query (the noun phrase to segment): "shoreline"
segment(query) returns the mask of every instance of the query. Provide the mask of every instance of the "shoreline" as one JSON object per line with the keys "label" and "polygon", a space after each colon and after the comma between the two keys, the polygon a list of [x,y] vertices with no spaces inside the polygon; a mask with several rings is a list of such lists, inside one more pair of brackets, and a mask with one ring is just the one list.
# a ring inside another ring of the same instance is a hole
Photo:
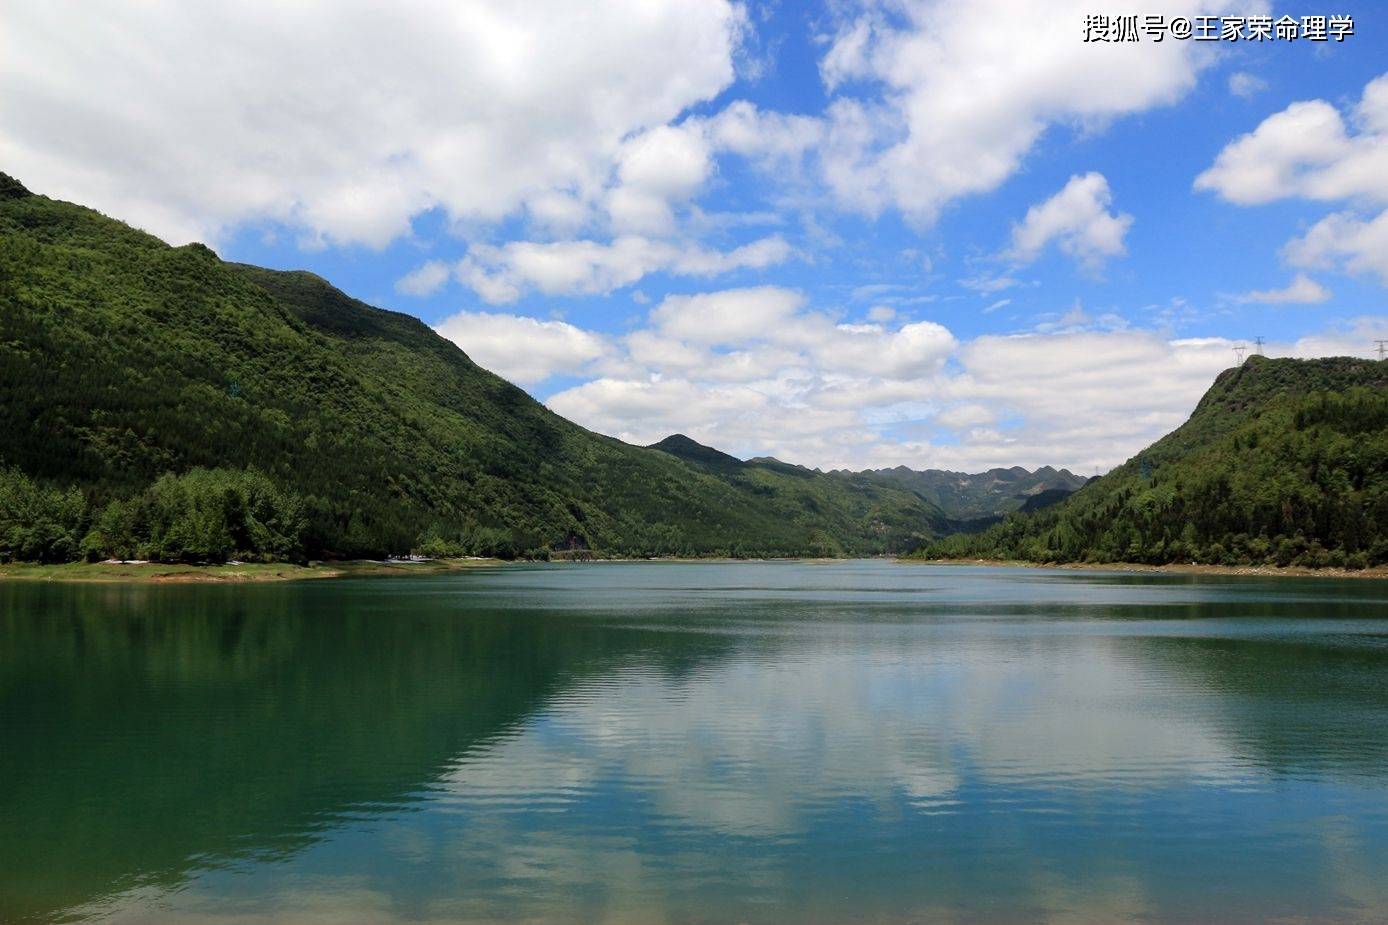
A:
{"label": "shoreline", "polygon": [[981,558],[931,559],[901,557],[896,560],[901,564],[935,566],[981,566],[1114,572],[1119,573],[1152,573],[1262,577],[1328,578],[1335,579],[1388,580],[1388,566],[1379,566],[1358,570],[1331,567],[1315,568],[1300,566],[1234,566],[1174,563],[1158,565],[1138,563],[1039,563],[1029,561]]}
{"label": "shoreline", "polygon": [[[0,581],[24,581],[78,583],[183,584],[240,584],[359,577],[431,575],[510,564],[505,560],[490,558],[459,558],[415,561],[373,560],[317,561],[304,565],[289,563],[246,563],[214,565],[195,565],[152,562],[118,562],[42,564],[28,563],[0,563]],[[723,557],[665,557],[643,558],[599,557],[555,561],[577,563],[655,562],[681,564],[793,561],[825,565],[860,558],[886,559],[903,565],[1030,568],[1123,573],[1152,573],[1229,576],[1388,580],[1388,565],[1359,570],[1289,566],[1233,566],[1190,564],[1096,563],[1049,563],[987,558],[931,559],[883,556],[841,558],[805,557],[738,559]]]}
{"label": "shoreline", "polygon": [[483,558],[464,558],[415,561],[352,560],[337,562],[312,562],[306,565],[287,563],[251,563],[211,565],[197,565],[144,562],[63,563],[59,564],[11,563],[0,564],[0,580],[83,583],[180,584],[240,584],[366,576],[388,576],[441,574],[501,564],[504,560]]}

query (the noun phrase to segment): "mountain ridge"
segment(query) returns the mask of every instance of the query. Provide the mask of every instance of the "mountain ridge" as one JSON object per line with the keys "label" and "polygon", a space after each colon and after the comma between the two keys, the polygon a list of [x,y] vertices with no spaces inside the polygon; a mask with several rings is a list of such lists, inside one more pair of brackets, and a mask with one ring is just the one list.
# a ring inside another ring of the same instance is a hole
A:
{"label": "mountain ridge", "polygon": [[[764,467],[735,477],[658,450],[632,446],[560,418],[521,389],[476,365],[464,352],[413,316],[373,308],[305,271],[278,271],[222,261],[202,244],[177,247],[85,207],[30,193],[16,180],[0,175],[0,421],[8,438],[0,448],[0,558],[114,554],[117,547],[143,556],[212,557],[252,551],[238,545],[279,516],[280,540],[299,536],[304,556],[374,557],[423,547],[452,554],[521,555],[576,549],[611,555],[825,555],[901,553],[945,524],[938,511],[910,491],[848,480],[806,479]],[[219,523],[218,501],[205,492],[234,493],[243,523]],[[231,474],[183,478],[191,472],[224,469]],[[130,534],[118,543],[101,531]]]}
{"label": "mountain ridge", "polygon": [[1363,568],[1388,562],[1388,362],[1356,358],[1276,359],[1255,356],[1219,375],[1184,424],[1061,502],[1036,513],[1015,515],[975,536],[953,536],[927,544],[916,554],[928,558],[992,558],[1044,562],[1126,562],[1156,564],[1260,565]]}
{"label": "mountain ridge", "polygon": [[911,489],[939,507],[952,519],[983,524],[1020,509],[1034,496],[1045,493],[1051,498],[1058,498],[1056,491],[1072,492],[1085,485],[1086,479],[1067,470],[1044,466],[1032,471],[1020,466],[993,468],[977,474],[938,469],[917,470],[904,466],[859,471],[833,470]]}

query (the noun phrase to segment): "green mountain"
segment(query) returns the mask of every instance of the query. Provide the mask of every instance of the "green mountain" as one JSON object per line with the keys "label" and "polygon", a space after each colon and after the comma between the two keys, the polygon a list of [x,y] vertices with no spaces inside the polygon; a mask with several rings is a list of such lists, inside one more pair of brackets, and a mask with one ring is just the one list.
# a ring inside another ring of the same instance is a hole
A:
{"label": "green mountain", "polygon": [[436,552],[513,555],[580,549],[623,555],[775,555],[891,552],[918,546],[943,519],[936,508],[905,489],[762,468],[749,471],[603,437],[556,416],[520,389],[475,365],[463,352],[417,319],[357,302],[309,272],[280,272],[224,262],[202,244],[174,247],[91,210],[34,194],[0,174],[0,434],[0,558],[60,559],[109,555],[214,560],[229,557],[372,556],[423,548]]}
{"label": "green mountain", "polygon": [[[852,534],[857,524],[872,523],[885,536],[898,537],[921,533],[931,536],[949,533],[958,526],[934,504],[913,494],[857,475],[822,472],[764,457],[743,461],[677,433],[649,447],[680,459],[753,496],[763,498],[786,517],[794,518],[804,511],[814,511],[819,523],[812,534],[812,551],[818,555],[841,555],[851,551],[838,537]],[[903,501],[903,493],[910,497],[910,502]]]}
{"label": "green mountain", "polygon": [[1220,375],[1183,426],[1057,505],[1029,515],[1014,515],[980,534],[954,536],[927,545],[917,554],[927,557],[985,557],[1047,562],[1104,562],[1250,564],[1363,567],[1388,562],[1388,362],[1346,358],[1302,360],[1254,357]]}
{"label": "green mountain", "polygon": [[[1084,485],[1087,480],[1064,469],[1057,470],[1047,465],[1032,472],[1022,467],[998,468],[974,474],[944,470],[914,470],[904,466],[852,473],[881,483],[910,489],[939,507],[951,518],[962,521],[995,519],[1019,510],[1045,492],[1046,501],[1053,503]],[[1031,504],[1044,506],[1046,502],[1038,501]]]}
{"label": "green mountain", "polygon": [[1056,487],[1044,489],[1028,496],[1021,506],[1016,510],[1020,513],[1032,513],[1061,502],[1074,493],[1079,488]]}

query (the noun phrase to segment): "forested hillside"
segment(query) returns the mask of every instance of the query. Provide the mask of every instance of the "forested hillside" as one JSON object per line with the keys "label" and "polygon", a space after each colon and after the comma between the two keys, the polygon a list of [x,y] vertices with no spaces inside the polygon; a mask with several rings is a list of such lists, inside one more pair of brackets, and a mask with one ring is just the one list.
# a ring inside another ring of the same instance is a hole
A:
{"label": "forested hillside", "polygon": [[1186,424],[1061,503],[1029,515],[1014,515],[979,535],[955,536],[929,544],[917,554],[928,558],[983,557],[1048,562],[1103,562],[1243,564],[1364,567],[1388,562],[1388,362],[1345,358],[1301,360],[1254,357],[1220,375]]}
{"label": "forested hillside", "polygon": [[521,390],[473,364],[462,351],[411,316],[376,309],[350,298],[316,276],[228,264],[200,244],[177,248],[88,209],[31,194],[10,177],[0,177],[0,557],[55,560],[113,555],[214,561],[227,557],[379,556],[419,549],[437,553],[520,555],[577,549],[623,555],[781,555],[891,552],[918,546],[943,519],[937,508],[908,490],[829,479],[765,469],[748,478],[595,434],[553,414]]}
{"label": "forested hillside", "polygon": [[1030,505],[1034,507],[1059,500],[1085,484],[1086,479],[1067,470],[1044,466],[1033,471],[1020,467],[996,468],[980,473],[966,473],[939,469],[916,470],[903,466],[855,473],[840,469],[836,474],[853,475],[880,483],[910,489],[940,507],[948,516],[957,520],[984,520],[1001,517]]}
{"label": "forested hillside", "polygon": [[811,554],[837,557],[851,552],[836,538],[851,529],[852,523],[867,521],[881,523],[893,536],[919,532],[932,536],[948,534],[958,524],[925,499],[917,498],[915,503],[905,507],[899,503],[899,489],[850,473],[828,473],[767,459],[742,460],[678,434],[652,445],[652,449],[677,457],[754,496],[763,497],[790,517],[800,510],[816,510],[823,522],[811,535]]}

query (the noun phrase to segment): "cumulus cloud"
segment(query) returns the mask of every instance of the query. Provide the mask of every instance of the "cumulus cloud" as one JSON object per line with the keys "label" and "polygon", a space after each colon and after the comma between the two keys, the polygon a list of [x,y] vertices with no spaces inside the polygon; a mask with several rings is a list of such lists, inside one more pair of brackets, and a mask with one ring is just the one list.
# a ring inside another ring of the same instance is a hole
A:
{"label": "cumulus cloud", "polygon": [[448,281],[452,272],[448,263],[437,260],[431,260],[411,271],[395,282],[395,290],[403,294],[418,296],[428,296],[440,290]]}
{"label": "cumulus cloud", "polygon": [[1108,258],[1125,253],[1124,238],[1133,221],[1132,215],[1109,212],[1112,196],[1107,180],[1102,174],[1092,172],[1087,174],[1072,176],[1064,188],[1045,201],[1031,207],[1022,222],[1013,227],[1011,257],[1022,262],[1030,262],[1052,243],[1087,268],[1095,270]]}
{"label": "cumulus cloud", "polygon": [[[633,352],[642,357],[658,357],[725,378],[760,378],[778,368],[802,367],[832,374],[922,375],[935,370],[955,346],[954,338],[943,326],[927,321],[903,323],[894,328],[881,323],[843,324],[823,312],[803,311],[804,299],[802,294],[773,285],[688,296],[670,296],[650,313],[651,329],[632,335]],[[728,348],[728,352],[711,352],[714,347]]]}
{"label": "cumulus cloud", "polygon": [[1256,75],[1246,71],[1238,71],[1230,75],[1228,82],[1229,92],[1234,96],[1245,99],[1251,98],[1268,87],[1267,81]]}
{"label": "cumulus cloud", "polygon": [[777,234],[723,252],[694,244],[627,235],[606,243],[589,240],[546,242],[515,241],[502,245],[474,245],[456,268],[457,278],[492,304],[512,302],[533,289],[547,295],[580,295],[605,294],[638,281],[649,273],[663,272],[679,276],[711,277],[739,269],[762,269],[785,261],[791,254],[791,247]]}
{"label": "cumulus cloud", "polygon": [[1287,286],[1279,289],[1253,290],[1238,297],[1238,301],[1258,303],[1279,304],[1291,303],[1298,304],[1314,304],[1326,301],[1331,297],[1330,291],[1304,274],[1298,274]]}
{"label": "cumulus cloud", "polygon": [[120,215],[176,243],[214,239],[241,222],[273,220],[300,227],[310,240],[380,246],[408,231],[414,215],[438,207],[455,220],[497,220],[525,206],[550,219],[572,217],[576,204],[597,197],[617,165],[631,170],[623,188],[659,196],[671,190],[641,168],[640,144],[629,141],[672,121],[691,105],[713,97],[731,83],[745,13],[728,0],[595,0],[589,3],[405,0],[388,8],[361,0],[337,3],[327,17],[320,6],[255,0],[230,7],[192,3],[54,2],[9,9],[0,39],[0,161],[33,188]]}
{"label": "cumulus cloud", "polygon": [[[1057,124],[1092,126],[1120,116],[1175,102],[1193,86],[1198,71],[1211,60],[1207,50],[1192,42],[1121,44],[1079,42],[1077,24],[1094,9],[1084,0],[945,2],[941,0],[900,0],[886,16],[876,3],[845,19],[820,66],[827,87],[841,90],[825,115],[825,138],[820,146],[824,179],[842,205],[871,214],[892,206],[920,224],[929,223],[945,204],[960,197],[992,190],[1013,173],[1049,126]],[[1149,4],[1144,12],[1171,15],[1219,14],[1236,3],[1168,0]]]}
{"label": "cumulus cloud", "polygon": [[800,115],[788,115],[760,109],[750,102],[738,100],[731,103],[713,118],[704,122],[694,120],[694,124],[704,125],[710,143],[719,150],[732,152],[753,160],[765,167],[779,169],[796,165],[816,146],[824,140],[825,124],[818,118]]}
{"label": "cumulus cloud", "polygon": [[767,338],[783,332],[782,327],[803,303],[805,299],[800,293],[773,286],[751,288],[666,298],[651,314],[651,319],[664,335],[703,344],[726,344]]}
{"label": "cumulus cloud", "polygon": [[508,379],[524,384],[539,383],[559,373],[575,373],[583,371],[595,361],[609,353],[611,348],[606,338],[562,321],[545,321],[511,314],[462,311],[447,318],[436,326],[437,332],[457,344],[474,362]]}
{"label": "cumulus cloud", "polygon": [[975,428],[980,426],[993,424],[996,420],[997,415],[993,410],[984,405],[975,403],[965,403],[949,407],[935,415],[934,421],[943,427],[955,429]]}
{"label": "cumulus cloud", "polygon": [[[1387,73],[1370,82],[1346,119],[1334,105],[1323,100],[1300,101],[1265,119],[1254,131],[1237,138],[1222,150],[1211,167],[1198,176],[1194,185],[1240,205],[1257,205],[1291,197],[1324,202],[1345,201],[1359,209],[1378,210],[1388,203],[1388,77]],[[1375,273],[1388,285],[1388,210],[1368,215],[1343,210],[1325,217],[1283,249],[1283,256],[1291,265],[1306,268],[1342,268],[1352,272]]]}
{"label": "cumulus cloud", "polygon": [[659,234],[672,232],[675,226],[674,204],[688,201],[702,185],[712,169],[711,150],[704,134],[695,122],[679,126],[660,126],[646,132],[624,144],[619,155],[618,184],[607,196],[607,206],[613,227],[620,232]]}
{"label": "cumulus cloud", "polygon": [[1312,268],[1325,268],[1342,266],[1352,272],[1376,273],[1384,284],[1388,286],[1388,210],[1367,221],[1354,214],[1345,212],[1332,214],[1319,221],[1303,235],[1291,240],[1283,250],[1284,259],[1293,266]]}
{"label": "cumulus cloud", "polygon": [[[1231,342],[1221,339],[1172,341],[1150,332],[1127,333],[1072,331],[1064,333],[982,337],[946,350],[958,368],[934,365],[900,366],[829,362],[835,352],[791,354],[743,381],[715,380],[698,361],[645,365],[645,375],[605,376],[551,396],[549,406],[584,425],[638,443],[649,443],[677,430],[742,456],[767,454],[822,468],[867,468],[902,464],[976,471],[999,465],[1065,465],[1082,470],[1113,465],[1181,423],[1217,372],[1234,363]],[[910,343],[910,332],[882,332]],[[959,435],[945,441],[941,430]]]}
{"label": "cumulus cloud", "polygon": [[1234,140],[1219,153],[1214,164],[1195,179],[1196,189],[1212,191],[1235,204],[1254,205],[1291,197],[1325,201],[1356,199],[1388,204],[1388,74],[1369,82],[1351,115],[1351,122],[1361,129],[1355,134],[1335,106],[1323,100],[1297,102],[1264,120],[1255,130]]}
{"label": "cumulus cloud", "polygon": [[[1220,337],[1175,339],[1154,330],[1112,328],[1105,319],[1092,320],[1077,303],[1031,333],[981,336],[961,342],[937,322],[896,317],[869,324],[843,323],[793,289],[764,286],[669,297],[651,309],[635,330],[606,342],[607,353],[592,352],[587,381],[548,396],[551,409],[594,430],[644,445],[679,431],[738,456],[766,455],[821,468],[875,468],[895,465],[977,471],[997,466],[1066,466],[1082,472],[1108,468],[1180,425],[1219,372],[1235,364],[1234,341]],[[1288,343],[1269,343],[1266,351],[1278,356],[1371,355],[1374,339],[1388,337],[1388,318],[1361,318]]]}
{"label": "cumulus cloud", "polygon": [[[669,297],[651,309],[638,329],[607,342],[610,349],[587,367],[592,379],[549,396],[550,408],[593,429],[644,445],[678,430],[739,456],[766,455],[824,468],[865,468],[896,465],[978,470],[998,465],[1063,465],[1084,471],[1112,466],[1182,423],[1218,372],[1234,363],[1233,341],[1222,338],[1174,339],[1149,330],[1112,330],[1074,306],[1031,334],[980,336],[962,343],[937,322],[896,318],[868,324],[843,324],[792,289],[766,286]],[[1371,320],[1293,344],[1268,345],[1274,355],[1365,354],[1386,320]]]}
{"label": "cumulus cloud", "polygon": [[1374,343],[1380,339],[1388,339],[1388,318],[1381,315],[1359,317],[1336,323],[1327,329],[1303,336],[1293,343],[1287,351],[1287,355],[1301,357],[1340,356],[1352,356],[1369,357],[1374,356]]}

